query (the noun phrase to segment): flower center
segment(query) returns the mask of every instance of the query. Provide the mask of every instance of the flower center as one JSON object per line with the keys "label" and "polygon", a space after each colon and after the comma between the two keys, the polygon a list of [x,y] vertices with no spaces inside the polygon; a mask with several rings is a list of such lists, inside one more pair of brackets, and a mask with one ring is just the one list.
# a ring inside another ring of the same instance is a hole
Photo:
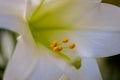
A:
{"label": "flower center", "polygon": [[[68,38],[64,38],[60,43],[56,40],[52,42],[50,46],[53,51],[59,55],[59,54],[63,54],[65,55],[63,56],[69,57],[65,54],[64,53],[65,48],[66,49],[72,49],[73,50],[76,46],[76,44],[74,43],[69,43],[69,39]],[[78,57],[76,57],[73,59],[70,58],[68,62],[69,62],[70,65],[76,67],[74,68],[79,69],[81,66],[81,58],[77,56]],[[74,53],[73,52],[73,54],[74,54]]]}
{"label": "flower center", "polygon": [[[56,55],[62,59],[67,60],[69,64],[73,66],[77,69],[79,69],[81,65],[81,61],[80,57],[77,57],[77,56],[73,58],[73,56],[71,59],[70,55],[67,55],[67,53],[71,52],[72,49],[74,51],[75,46],[76,47],[75,43],[69,43],[69,39],[68,38],[64,38],[60,43],[56,40],[51,43],[51,39],[52,40],[55,38],[60,39],[59,36],[61,36],[63,32],[64,34],[63,33],[64,37],[66,34],[64,33],[71,31],[75,29],[75,28],[70,25],[72,24],[69,24],[66,20],[64,21],[62,20],[67,17],[62,16],[62,13],[61,13],[66,6],[69,5],[68,1],[63,2],[63,1],[61,2],[57,1],[59,5],[54,4],[54,3],[48,6],[51,6],[49,7],[44,6],[48,4],[44,4],[44,1],[40,3],[40,4],[31,15],[28,19],[27,22],[28,20],[28,25],[32,36],[34,40],[34,41],[38,46],[42,44],[43,45],[48,49],[54,52],[55,54],[56,52]],[[72,53],[75,54],[73,51]],[[68,52],[63,52],[66,51]]]}

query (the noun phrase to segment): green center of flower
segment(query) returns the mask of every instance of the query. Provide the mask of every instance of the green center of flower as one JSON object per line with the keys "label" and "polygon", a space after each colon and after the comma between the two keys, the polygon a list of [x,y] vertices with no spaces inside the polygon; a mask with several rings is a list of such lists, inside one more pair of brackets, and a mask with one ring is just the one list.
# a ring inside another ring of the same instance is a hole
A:
{"label": "green center of flower", "polygon": [[65,44],[70,40],[67,38],[65,38],[62,40],[62,44],[57,42],[59,41],[54,41],[52,42],[53,39],[61,39],[58,37],[62,36],[61,33],[66,32],[72,30],[73,27],[71,27],[64,23],[61,18],[57,15],[62,8],[66,6],[62,5],[63,7],[60,6],[54,7],[54,4],[49,7],[51,8],[48,8],[48,6],[44,8],[42,8],[43,3],[44,5],[44,0],[40,4],[36,9],[28,20],[28,22],[29,28],[34,40],[37,45],[41,45],[41,44],[43,45],[50,50],[53,51],[53,55],[54,53],[58,56],[65,60],[71,65],[75,67],[77,69],[79,69],[81,66],[81,61],[80,57],[76,57],[73,59],[67,55],[66,54],[63,50],[67,48],[71,49],[75,48],[75,43],[72,43],[67,46],[65,46],[61,45],[64,44]]}

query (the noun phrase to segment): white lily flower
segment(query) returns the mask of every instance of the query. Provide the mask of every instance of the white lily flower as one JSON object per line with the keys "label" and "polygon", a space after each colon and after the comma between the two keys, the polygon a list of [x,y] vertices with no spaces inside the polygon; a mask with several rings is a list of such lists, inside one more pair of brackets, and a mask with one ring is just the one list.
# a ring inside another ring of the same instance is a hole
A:
{"label": "white lily flower", "polygon": [[[3,28],[11,30],[18,33],[20,35],[18,38],[18,42],[15,50],[11,60],[10,61],[5,72],[4,79],[5,80],[102,80],[98,66],[95,59],[97,57],[103,57],[115,55],[119,53],[120,51],[120,44],[119,46],[120,38],[119,32],[120,30],[120,17],[119,19],[120,13],[120,8],[117,7],[112,5],[108,4],[101,3],[101,0],[27,0],[29,1],[21,0],[10,0],[12,1],[4,0],[0,0],[0,27]],[[58,40],[57,44],[63,48],[55,49],[56,47],[51,48],[50,46],[52,42],[52,46],[54,40]],[[69,49],[69,48],[68,44],[73,42],[72,46],[73,45],[75,44],[77,46],[73,49]],[[61,41],[64,37],[67,40],[69,40],[67,44]]]}

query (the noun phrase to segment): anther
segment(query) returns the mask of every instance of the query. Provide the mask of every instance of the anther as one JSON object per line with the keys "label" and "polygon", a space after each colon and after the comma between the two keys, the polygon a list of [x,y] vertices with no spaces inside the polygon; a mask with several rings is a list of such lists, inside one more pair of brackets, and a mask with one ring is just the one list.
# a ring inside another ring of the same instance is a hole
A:
{"label": "anther", "polygon": [[58,45],[51,44],[50,47],[53,48],[57,46]]}
{"label": "anther", "polygon": [[58,41],[53,41],[53,43],[49,46],[52,48],[56,47],[58,45]]}
{"label": "anther", "polygon": [[52,44],[54,45],[57,45],[58,43],[58,41],[56,40],[55,41],[54,40]]}
{"label": "anther", "polygon": [[63,43],[67,43],[69,39],[68,38],[64,38],[62,41]]}
{"label": "anther", "polygon": [[73,43],[69,45],[70,50],[71,49],[75,48],[76,45]]}
{"label": "anther", "polygon": [[57,46],[53,48],[53,51],[58,51],[58,52],[62,50],[62,46]]}
{"label": "anther", "polygon": [[53,51],[59,51],[59,50],[58,46],[57,46],[53,48]]}

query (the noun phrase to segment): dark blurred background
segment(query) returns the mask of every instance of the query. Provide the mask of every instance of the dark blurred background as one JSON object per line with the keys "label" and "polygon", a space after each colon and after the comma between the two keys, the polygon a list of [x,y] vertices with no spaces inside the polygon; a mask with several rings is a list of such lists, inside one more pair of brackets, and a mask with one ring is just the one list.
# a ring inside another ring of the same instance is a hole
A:
{"label": "dark blurred background", "polygon": [[15,33],[4,29],[0,29],[0,80],[2,80],[3,74],[4,72],[9,59],[11,58],[13,51],[15,47],[16,42],[17,42],[16,38],[17,34],[15,34]]}
{"label": "dark blurred background", "polygon": [[[15,34],[15,33],[4,29],[0,29],[0,80],[2,80],[3,74],[4,72],[9,59],[11,58],[13,50],[14,50],[16,42],[17,42],[16,39],[17,34]],[[118,55],[110,57],[102,58],[97,59],[101,73],[102,73],[103,80],[120,80],[120,55]],[[104,0],[101,2],[113,4],[120,7],[120,0]],[[9,44],[6,46],[4,46],[4,44]],[[9,38],[4,37],[6,36]]]}

